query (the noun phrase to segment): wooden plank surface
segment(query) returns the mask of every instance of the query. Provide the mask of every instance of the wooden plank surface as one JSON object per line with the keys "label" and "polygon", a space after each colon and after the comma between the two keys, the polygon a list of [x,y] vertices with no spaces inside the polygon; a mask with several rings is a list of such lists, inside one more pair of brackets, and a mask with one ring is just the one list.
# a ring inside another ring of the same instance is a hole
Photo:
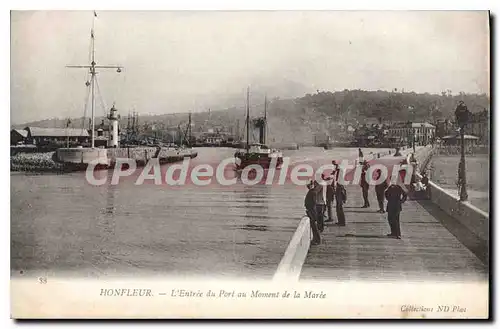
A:
{"label": "wooden plank surface", "polygon": [[301,280],[363,280],[386,281],[395,280],[418,281],[428,280],[441,281],[487,280],[488,267],[456,237],[451,231],[459,237],[461,228],[448,230],[443,224],[443,213],[428,201],[420,201],[410,200],[405,203],[401,215],[402,240],[385,237],[390,231],[386,214],[377,213],[378,206],[373,186],[369,189],[370,208],[361,208],[362,204],[361,187],[352,185],[347,187],[348,199],[345,206],[346,226],[341,228],[328,223],[322,235],[322,243],[318,246],[311,246],[301,273]]}

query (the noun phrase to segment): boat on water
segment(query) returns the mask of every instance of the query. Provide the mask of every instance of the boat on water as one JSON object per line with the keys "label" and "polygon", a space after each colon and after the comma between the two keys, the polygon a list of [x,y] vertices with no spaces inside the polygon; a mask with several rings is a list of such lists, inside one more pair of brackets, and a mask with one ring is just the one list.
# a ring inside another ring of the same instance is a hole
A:
{"label": "boat on water", "polygon": [[[95,117],[94,113],[95,107],[95,88],[98,70],[109,69],[115,69],[119,73],[123,71],[123,66],[117,65],[97,65],[95,57],[95,38],[94,23],[97,15],[94,11],[91,33],[91,52],[90,56],[91,60],[90,64],[86,65],[69,65],[68,68],[82,68],[88,70],[90,80],[85,83],[88,94],[91,94],[91,122],[90,127],[91,143],[90,147],[82,147],[84,146],[72,147],[58,148],[54,154],[53,160],[64,165],[67,169],[78,170],[85,170],[89,164],[93,164],[98,169],[111,168],[115,166],[118,158],[126,158],[135,160],[138,166],[145,165],[151,158],[157,158],[160,163],[164,163],[180,161],[186,157],[193,158],[197,156],[197,151],[188,146],[176,147],[167,147],[159,145],[144,146],[140,145],[134,146],[121,147],[119,137],[119,119],[118,110],[113,106],[109,111],[107,118],[109,122],[109,135],[107,139],[107,144],[96,147],[96,140]],[[97,136],[100,141],[106,138],[102,136]]]}
{"label": "boat on water", "polygon": [[276,168],[278,168],[282,165],[283,161],[283,157],[281,151],[274,149],[269,148],[267,145],[263,144],[256,143],[249,145],[248,150],[243,150],[236,152],[235,157],[241,161],[237,165],[238,169],[243,169],[248,166],[255,164],[259,165],[265,169],[269,168],[273,159],[275,159],[276,163]]}
{"label": "boat on water", "polygon": [[271,148],[267,145],[265,143],[267,128],[267,97],[265,103],[264,117],[258,119],[260,135],[259,137],[260,143],[250,143],[249,132],[250,128],[249,126],[250,122],[249,105],[249,89],[247,89],[247,107],[246,130],[246,142],[245,149],[237,151],[234,155],[236,159],[236,169],[241,170],[251,165],[259,165],[265,169],[269,169],[274,159],[277,169],[283,164],[283,156],[281,151],[277,149]]}

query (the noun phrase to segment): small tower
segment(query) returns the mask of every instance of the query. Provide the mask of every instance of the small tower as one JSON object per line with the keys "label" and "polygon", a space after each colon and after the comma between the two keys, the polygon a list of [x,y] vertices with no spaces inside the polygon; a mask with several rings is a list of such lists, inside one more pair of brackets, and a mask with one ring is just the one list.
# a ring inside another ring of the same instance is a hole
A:
{"label": "small tower", "polygon": [[108,147],[111,148],[115,148],[119,147],[118,123],[119,119],[117,111],[113,103],[112,109],[111,107],[108,117],[109,123],[109,134]]}

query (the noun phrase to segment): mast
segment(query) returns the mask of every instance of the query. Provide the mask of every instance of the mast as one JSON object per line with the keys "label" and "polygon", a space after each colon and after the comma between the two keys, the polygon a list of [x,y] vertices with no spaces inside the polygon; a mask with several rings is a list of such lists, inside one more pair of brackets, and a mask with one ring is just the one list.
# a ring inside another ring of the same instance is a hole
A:
{"label": "mast", "polygon": [[181,128],[181,124],[179,123],[178,127],[179,139],[179,146],[182,146],[183,142],[183,135],[184,135]]}
{"label": "mast", "polygon": [[191,138],[191,111],[189,114],[188,133],[188,146],[190,146]]}
{"label": "mast", "polygon": [[[189,146],[190,146],[191,138],[191,112],[189,112],[188,117],[188,123],[184,132],[181,129],[181,132],[186,140],[186,145]],[[179,125],[179,130],[180,128],[180,123]]]}
{"label": "mast", "polygon": [[91,33],[92,45],[92,59],[90,71],[91,73],[91,147],[94,148],[95,146],[95,116],[94,112],[95,102],[95,93],[94,89],[95,81],[95,63],[94,58],[95,54],[94,43],[94,39],[93,28]]}
{"label": "mast", "polygon": [[68,118],[66,122],[66,139],[67,137],[66,144],[67,146],[65,147],[69,148],[69,138],[68,129],[71,123],[71,121],[69,117]]}
{"label": "mast", "polygon": [[[95,107],[95,82],[97,73],[96,69],[107,69],[111,68],[116,69],[119,74],[122,68],[121,66],[111,65],[96,65],[95,58],[95,40],[94,27],[97,16],[95,10],[93,13],[93,17],[91,33],[91,61],[90,65],[69,65],[65,67],[70,68],[83,68],[88,69],[91,76],[90,87],[91,85],[91,128],[91,147],[94,148],[95,146],[95,115],[94,111]],[[89,83],[87,80],[86,84],[88,87]]]}
{"label": "mast", "polygon": [[127,142],[131,141],[130,140],[130,136],[131,134],[130,129],[131,131],[130,113],[130,109],[129,111],[127,121]]}
{"label": "mast", "polygon": [[91,132],[91,147],[94,148],[95,146],[95,116],[94,112],[95,104],[95,77],[96,73],[95,66],[95,46],[94,31],[95,19],[97,15],[94,10],[93,22],[92,20],[91,39],[91,62],[90,66],[91,82],[91,128],[90,126]]}
{"label": "mast", "polygon": [[265,94],[264,109],[264,123],[263,140],[263,144],[266,144],[267,134],[267,94]]}
{"label": "mast", "polygon": [[136,119],[135,123],[136,125],[137,135],[141,134],[140,133],[139,117],[139,115],[137,111],[136,113]]}
{"label": "mast", "polygon": [[246,148],[247,154],[249,151],[249,118],[250,120],[249,113],[249,87],[247,87],[247,109],[246,126]]}
{"label": "mast", "polygon": [[131,135],[135,137],[135,109],[132,113],[132,117],[131,130]]}
{"label": "mast", "polygon": [[241,139],[240,125],[240,121],[238,118],[236,124],[237,124],[236,131],[236,139],[239,143]]}

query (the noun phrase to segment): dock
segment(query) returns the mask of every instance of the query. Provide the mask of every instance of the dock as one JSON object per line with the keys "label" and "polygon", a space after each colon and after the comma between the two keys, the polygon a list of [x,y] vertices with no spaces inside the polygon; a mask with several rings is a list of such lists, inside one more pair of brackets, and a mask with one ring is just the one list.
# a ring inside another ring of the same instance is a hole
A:
{"label": "dock", "polygon": [[377,213],[378,207],[374,189],[369,188],[370,208],[361,208],[362,204],[361,189],[357,186],[349,186],[347,190],[348,199],[345,207],[346,227],[327,225],[322,235],[321,245],[310,247],[300,275],[300,280],[365,280],[388,281],[394,280],[417,281],[434,280],[443,281],[486,280],[488,271],[485,251],[478,248],[479,242],[467,237],[466,227],[451,224],[453,220],[429,200],[410,200],[404,203],[400,218],[402,234],[402,240],[389,238],[385,235],[390,232],[386,214]]}
{"label": "dock", "polygon": [[[363,202],[361,187],[357,185],[346,185],[347,201],[344,207],[346,227],[337,226],[333,223],[327,223],[321,235],[322,242],[318,245],[311,245],[312,234],[309,225],[309,217],[302,218],[276,271],[274,278],[307,281],[358,281],[362,280],[386,282],[397,280],[422,282],[428,280],[442,282],[487,281],[489,270],[489,214],[466,202],[461,202],[454,196],[431,181],[428,186],[429,200],[415,200],[410,193],[408,199],[404,204],[400,217],[402,240],[387,237],[390,230],[386,213],[380,214],[374,186],[370,186],[369,193],[370,208],[362,208]],[[391,176],[390,168],[411,152],[411,148],[402,152],[402,158],[389,155],[375,157],[369,162],[387,165]],[[432,155],[432,148],[419,147],[415,153],[419,164],[425,164]],[[336,212],[333,208],[334,221],[336,221]],[[346,177],[354,175],[349,172]]]}

